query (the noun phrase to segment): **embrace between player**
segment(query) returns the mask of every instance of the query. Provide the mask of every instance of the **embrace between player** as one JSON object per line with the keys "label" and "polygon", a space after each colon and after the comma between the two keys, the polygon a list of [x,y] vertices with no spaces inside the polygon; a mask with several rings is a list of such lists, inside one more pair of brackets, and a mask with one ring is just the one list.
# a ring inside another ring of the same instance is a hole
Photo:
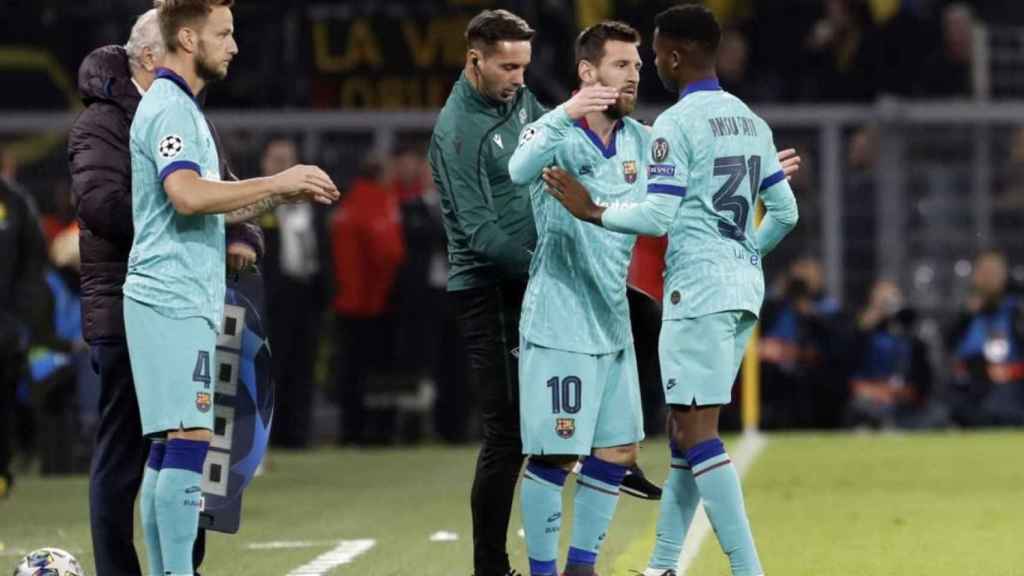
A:
{"label": "embrace between player", "polygon": [[[658,75],[668,90],[679,95],[679,101],[656,119],[650,141],[650,161],[645,161],[646,193],[638,203],[606,182],[592,183],[577,167],[581,154],[545,161],[542,178],[552,196],[578,218],[605,228],[609,239],[616,234],[669,235],[659,356],[666,401],[670,406],[671,470],[664,487],[657,529],[657,541],[645,576],[674,576],[684,537],[701,499],[735,576],[757,576],[763,573],[745,511],[739,478],[717,434],[720,406],[730,403],[732,387],[764,296],[762,258],[797,224],[797,206],[774,145],[770,128],[741,101],[720,89],[714,72],[721,29],[709,10],[690,5],[668,9],[657,16],[654,43]],[[619,477],[615,466],[601,465],[589,485],[585,473],[578,483],[575,529],[597,535],[593,521],[603,530],[614,512],[614,481]],[[553,551],[557,551],[557,538],[549,542],[539,524],[531,526],[532,509],[540,500],[530,483],[523,482],[524,519],[533,574],[554,574]],[[520,152],[536,155],[543,142],[558,135],[553,126],[565,126],[564,116],[573,100],[525,130]],[[527,477],[556,495],[560,475],[551,471],[548,445],[532,455]],[[566,574],[593,574],[593,556],[570,547]],[[590,248],[577,242],[570,255],[562,256],[576,276],[595,260],[585,254]],[[544,384],[521,373],[523,394]],[[755,224],[754,211],[759,198],[768,210],[760,225]],[[633,412],[626,404],[616,404],[615,421]],[[606,416],[599,405],[586,410],[598,416],[598,432]],[[593,435],[594,458],[601,456],[602,437]],[[583,85],[598,79],[586,77],[591,66],[579,65]],[[592,524],[582,527],[581,503]],[[545,273],[537,267],[530,286]],[[523,419],[547,417],[538,410]],[[576,327],[593,321],[576,318]],[[597,403],[604,401],[599,384]],[[572,309],[565,301],[555,305]]]}

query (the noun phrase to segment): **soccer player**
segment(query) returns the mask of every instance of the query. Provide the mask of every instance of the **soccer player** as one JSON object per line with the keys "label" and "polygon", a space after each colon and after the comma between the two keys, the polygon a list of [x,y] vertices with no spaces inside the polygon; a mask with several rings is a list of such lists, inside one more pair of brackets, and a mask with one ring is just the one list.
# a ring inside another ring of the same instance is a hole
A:
{"label": "soccer player", "polygon": [[[664,312],[659,351],[666,401],[671,407],[672,467],[664,489],[657,530],[658,538],[646,576],[674,575],[682,544],[696,507],[701,498],[734,576],[756,576],[763,573],[746,515],[739,479],[718,435],[719,408],[731,400],[731,389],[763,299],[764,285],[761,259],[797,224],[796,202],[778,160],[769,127],[740,100],[720,89],[714,70],[721,29],[711,12],[697,4],[670,8],[657,16],[654,44],[658,74],[667,89],[681,96],[678,102],[657,118],[654,127],[647,197],[642,203],[601,206],[592,200],[585,189],[558,168],[546,169],[544,177],[553,194],[577,217],[614,231],[655,236],[669,234]],[[759,227],[753,223],[753,210],[759,195],[768,211]]]}
{"label": "soccer player", "polygon": [[515,183],[529,184],[538,237],[520,324],[519,387],[523,450],[529,456],[521,491],[522,515],[532,576],[555,576],[562,512],[562,489],[569,470],[584,456],[577,481],[571,540],[565,575],[593,575],[596,558],[616,506],[622,479],[636,459],[638,443],[644,436],[639,385],[626,291],[626,276],[635,236],[600,229],[576,220],[543,191],[542,169],[552,163],[567,169],[589,185],[603,204],[641,201],[644,195],[639,170],[648,142],[647,128],[628,116],[635,107],[641,61],[638,50],[640,35],[625,23],[604,22],[584,30],[577,39],[575,50],[580,89],[572,98],[525,129],[508,168]]}
{"label": "soccer player", "polygon": [[198,515],[201,504],[201,474],[213,427],[213,397],[211,368],[225,295],[225,212],[229,221],[248,219],[284,200],[308,199],[329,204],[340,195],[328,176],[317,167],[296,166],[270,177],[222,183],[218,156],[212,135],[194,96],[209,83],[225,77],[231,60],[238,52],[233,36],[231,0],[163,0],[155,3],[167,53],[156,79],[141,100],[130,129],[134,237],[123,288],[125,332],[144,435],[154,439],[142,483],[140,508],[151,574],[176,575],[192,574],[192,549],[198,527]]}

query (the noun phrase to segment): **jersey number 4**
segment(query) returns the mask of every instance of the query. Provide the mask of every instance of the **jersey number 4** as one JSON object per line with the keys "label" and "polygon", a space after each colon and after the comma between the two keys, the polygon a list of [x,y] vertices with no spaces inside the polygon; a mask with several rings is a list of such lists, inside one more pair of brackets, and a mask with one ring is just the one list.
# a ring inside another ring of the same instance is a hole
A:
{"label": "jersey number 4", "polygon": [[[761,156],[728,156],[715,159],[713,176],[727,176],[727,180],[713,196],[713,207],[719,213],[730,212],[732,217],[731,221],[721,219],[718,224],[719,231],[724,237],[738,241],[745,241],[745,233],[752,206],[755,207],[761,179]],[[738,194],[741,185],[746,179],[749,183],[749,195]]]}

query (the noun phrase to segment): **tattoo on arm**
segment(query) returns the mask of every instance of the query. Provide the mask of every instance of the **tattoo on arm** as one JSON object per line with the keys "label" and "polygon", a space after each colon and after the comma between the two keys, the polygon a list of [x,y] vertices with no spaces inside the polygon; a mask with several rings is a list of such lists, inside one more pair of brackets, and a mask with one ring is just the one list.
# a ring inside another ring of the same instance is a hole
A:
{"label": "tattoo on arm", "polygon": [[225,214],[225,223],[232,224],[244,222],[260,216],[281,204],[280,200],[276,197],[270,197]]}

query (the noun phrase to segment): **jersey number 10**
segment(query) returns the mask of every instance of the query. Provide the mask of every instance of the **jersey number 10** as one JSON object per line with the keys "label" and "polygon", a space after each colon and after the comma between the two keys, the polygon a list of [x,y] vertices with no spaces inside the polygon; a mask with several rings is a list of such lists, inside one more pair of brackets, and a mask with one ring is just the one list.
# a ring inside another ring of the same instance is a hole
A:
{"label": "jersey number 10", "polygon": [[[720,220],[717,227],[724,237],[738,241],[745,241],[745,233],[752,206],[756,205],[761,178],[761,157],[728,156],[715,159],[713,176],[728,176],[727,180],[713,196],[713,206],[718,213],[731,212],[732,221]],[[749,182],[749,200],[743,195],[736,193],[746,178]]]}

